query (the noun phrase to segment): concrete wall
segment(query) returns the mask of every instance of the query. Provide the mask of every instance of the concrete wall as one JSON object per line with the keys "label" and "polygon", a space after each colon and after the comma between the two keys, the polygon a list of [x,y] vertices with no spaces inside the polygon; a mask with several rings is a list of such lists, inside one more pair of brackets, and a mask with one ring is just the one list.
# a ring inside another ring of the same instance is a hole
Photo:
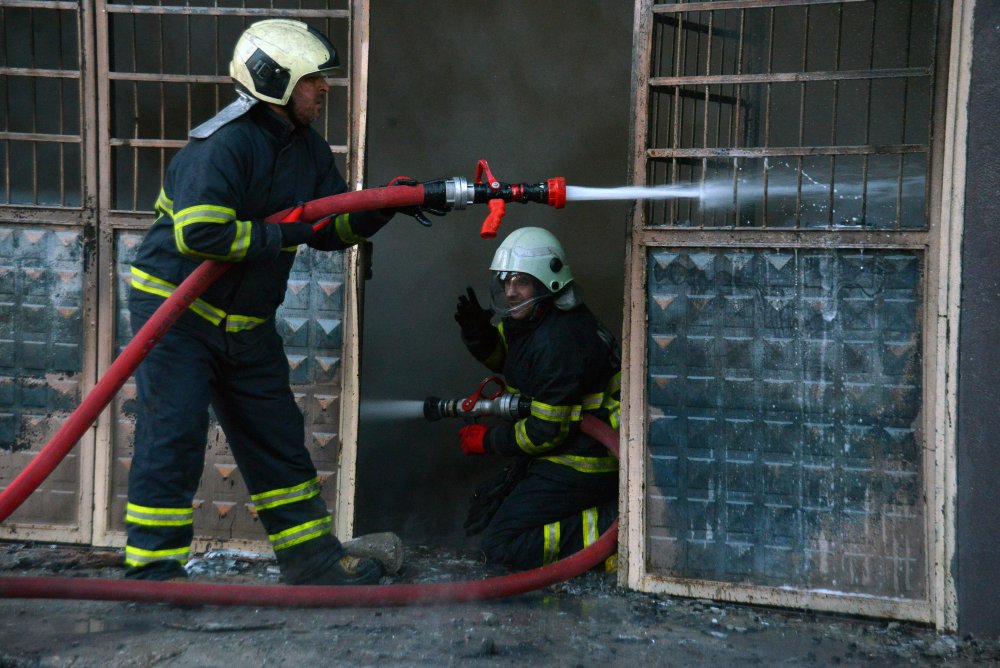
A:
{"label": "concrete wall", "polygon": [[[425,2],[380,0],[372,3],[369,106],[369,185],[381,185],[400,173],[422,180],[453,176],[473,177],[477,159],[486,158],[499,179],[511,182],[537,182],[563,175],[572,186],[624,186],[628,160],[632,3],[583,0],[551,2],[460,0]],[[487,211],[483,205],[437,219],[429,230],[401,215],[375,238],[373,277],[366,285],[356,531],[394,530],[409,541],[462,545],[465,540],[461,527],[473,485],[503,463],[497,458],[468,458],[459,451],[456,420],[428,424],[422,419],[374,419],[370,410],[374,401],[422,399],[429,395],[455,397],[468,395],[488,372],[470,357],[461,344],[453,314],[457,296],[472,284],[486,303],[489,262],[502,236],[523,225],[548,227],[561,239],[591,307],[613,332],[621,332],[627,204],[619,203],[571,203],[561,212],[535,204],[510,206],[497,240],[481,240],[478,231]]]}
{"label": "concrete wall", "polygon": [[970,95],[965,224],[962,252],[962,276],[959,366],[958,427],[958,504],[956,572],[959,602],[959,621],[962,632],[993,636],[1000,633],[1000,596],[996,595],[1000,574],[1000,515],[997,502],[997,487],[1000,476],[1000,450],[997,446],[1000,424],[996,388],[1000,357],[997,335],[1000,330],[1000,268],[997,260],[1000,249],[1000,201],[997,196],[1000,167],[1000,130],[996,116],[1000,103],[1000,66],[996,60],[1000,47],[1000,6],[994,2],[978,0],[974,18],[974,52]]}

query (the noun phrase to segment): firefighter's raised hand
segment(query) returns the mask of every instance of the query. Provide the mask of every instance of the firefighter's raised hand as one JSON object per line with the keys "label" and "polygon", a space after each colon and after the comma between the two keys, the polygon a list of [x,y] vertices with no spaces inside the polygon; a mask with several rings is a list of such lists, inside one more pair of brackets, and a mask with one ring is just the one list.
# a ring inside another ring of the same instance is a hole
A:
{"label": "firefighter's raised hand", "polygon": [[485,454],[484,438],[488,429],[486,425],[476,424],[464,426],[459,432],[461,449],[465,455],[478,455]]}
{"label": "firefighter's raised hand", "polygon": [[468,286],[466,295],[459,295],[454,319],[459,323],[464,337],[468,339],[479,339],[491,328],[492,311],[481,307],[473,288]]}

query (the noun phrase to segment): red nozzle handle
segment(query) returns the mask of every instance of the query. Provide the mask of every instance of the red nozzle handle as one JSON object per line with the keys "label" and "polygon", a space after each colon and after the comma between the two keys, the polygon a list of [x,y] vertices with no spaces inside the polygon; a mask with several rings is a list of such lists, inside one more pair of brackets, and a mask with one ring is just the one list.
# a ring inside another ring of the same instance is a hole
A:
{"label": "red nozzle handle", "polygon": [[481,238],[488,239],[496,237],[498,229],[505,214],[505,202],[501,199],[492,199],[487,202],[490,212],[484,221],[481,230]]}
{"label": "red nozzle handle", "polygon": [[[492,375],[485,378],[479,385],[474,393],[461,401],[461,407],[463,411],[468,412],[472,410],[480,398],[490,399],[494,399],[500,396],[503,392],[505,388],[504,382],[496,375]],[[497,390],[491,395],[485,395],[485,387],[492,382],[497,383]]]}

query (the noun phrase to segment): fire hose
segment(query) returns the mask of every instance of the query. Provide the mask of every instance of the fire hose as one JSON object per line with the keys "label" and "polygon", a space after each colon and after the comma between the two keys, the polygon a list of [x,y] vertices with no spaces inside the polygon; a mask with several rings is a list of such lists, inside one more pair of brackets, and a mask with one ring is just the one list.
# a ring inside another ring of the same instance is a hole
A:
{"label": "fire hose", "polygon": [[[311,221],[318,232],[333,215],[369,210],[420,206],[442,210],[460,210],[474,203],[488,203],[492,210],[481,229],[481,237],[490,238],[494,236],[503,216],[506,202],[537,202],[560,208],[565,205],[565,180],[558,176],[540,184],[507,184],[495,179],[485,160],[479,160],[475,182],[470,184],[463,176],[404,186],[394,186],[354,191],[317,199],[276,213],[265,219],[269,222]],[[209,260],[200,265],[178,287],[136,334],[84,400],[28,466],[0,493],[0,522],[5,521],[62,461],[125,383],[148,353],[197,297],[231,267],[231,263]]]}
{"label": "fire hose", "polygon": [[[573,577],[603,562],[617,547],[617,521],[591,545],[570,557],[550,565],[520,573],[477,581],[430,584],[325,587],[319,586],[286,587],[50,577],[0,577],[0,597],[115,600],[139,602],[168,602],[178,604],[252,605],[308,607],[377,606],[454,602],[516,595]],[[308,221],[318,230],[334,215],[367,210],[421,206],[443,210],[462,209],[473,203],[488,203],[490,211],[480,235],[492,239],[502,219],[506,202],[541,202],[560,209],[565,205],[565,181],[558,177],[539,184],[504,184],[494,178],[485,161],[480,160],[474,184],[461,177],[419,184],[354,191],[315,200],[269,216],[267,222]],[[204,261],[159,308],[134,337],[89,394],[28,466],[0,494],[0,522],[4,522],[60,463],[163,335],[199,295],[231,266],[229,262]],[[589,415],[585,416],[580,428],[617,453],[617,432]]]}
{"label": "fire hose", "polygon": [[[275,607],[368,607],[443,604],[508,597],[528,592],[575,577],[600,564],[617,550],[618,520],[613,523],[592,545],[568,557],[549,565],[522,572],[478,580],[449,583],[336,586],[301,586],[241,585],[56,577],[0,577],[0,598],[37,598],[67,600],[107,600],[152,603],[270,606]],[[617,432],[593,416],[584,415],[580,430],[599,441],[617,456],[619,447]]]}

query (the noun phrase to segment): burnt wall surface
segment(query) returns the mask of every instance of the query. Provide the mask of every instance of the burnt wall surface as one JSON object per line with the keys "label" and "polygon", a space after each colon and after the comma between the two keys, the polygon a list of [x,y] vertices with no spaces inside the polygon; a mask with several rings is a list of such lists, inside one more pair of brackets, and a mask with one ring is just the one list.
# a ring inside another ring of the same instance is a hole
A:
{"label": "burnt wall surface", "polygon": [[[554,2],[452,0],[429,3],[381,0],[372,4],[368,136],[368,185],[377,186],[402,173],[421,180],[455,176],[474,177],[477,159],[486,158],[498,179],[510,182],[537,182],[563,175],[571,186],[620,186],[627,179],[631,57],[632,3],[585,0]],[[536,225],[550,229],[560,238],[589,305],[613,332],[621,332],[627,204],[621,202],[569,203],[563,211],[535,204],[511,204],[496,240],[480,239],[479,230],[487,209],[481,205],[436,219],[428,230],[407,216],[398,216],[374,238],[373,275],[366,285],[364,322],[356,532],[392,530],[411,541],[475,546],[461,531],[469,497],[475,484],[504,463],[495,457],[464,457],[458,446],[459,420],[426,423],[422,418],[386,418],[389,400],[413,403],[428,396],[466,397],[488,373],[463,348],[453,316],[457,296],[471,284],[486,304],[489,261],[502,238],[518,227]]]}
{"label": "burnt wall surface", "polygon": [[996,196],[1000,172],[1000,129],[995,116],[1000,104],[1000,66],[995,57],[1000,50],[1000,4],[978,1],[974,19],[974,51],[970,91],[964,237],[962,247],[961,319],[959,344],[957,561],[956,569],[961,632],[995,635],[1000,632],[1000,597],[996,594],[1000,577],[1000,515],[997,511],[997,486],[1000,479],[1000,451],[997,447],[997,436],[1000,432],[1000,413],[996,408],[996,384],[1000,358],[997,334],[1000,329],[1000,269],[996,255],[1000,244],[1000,203]]}

